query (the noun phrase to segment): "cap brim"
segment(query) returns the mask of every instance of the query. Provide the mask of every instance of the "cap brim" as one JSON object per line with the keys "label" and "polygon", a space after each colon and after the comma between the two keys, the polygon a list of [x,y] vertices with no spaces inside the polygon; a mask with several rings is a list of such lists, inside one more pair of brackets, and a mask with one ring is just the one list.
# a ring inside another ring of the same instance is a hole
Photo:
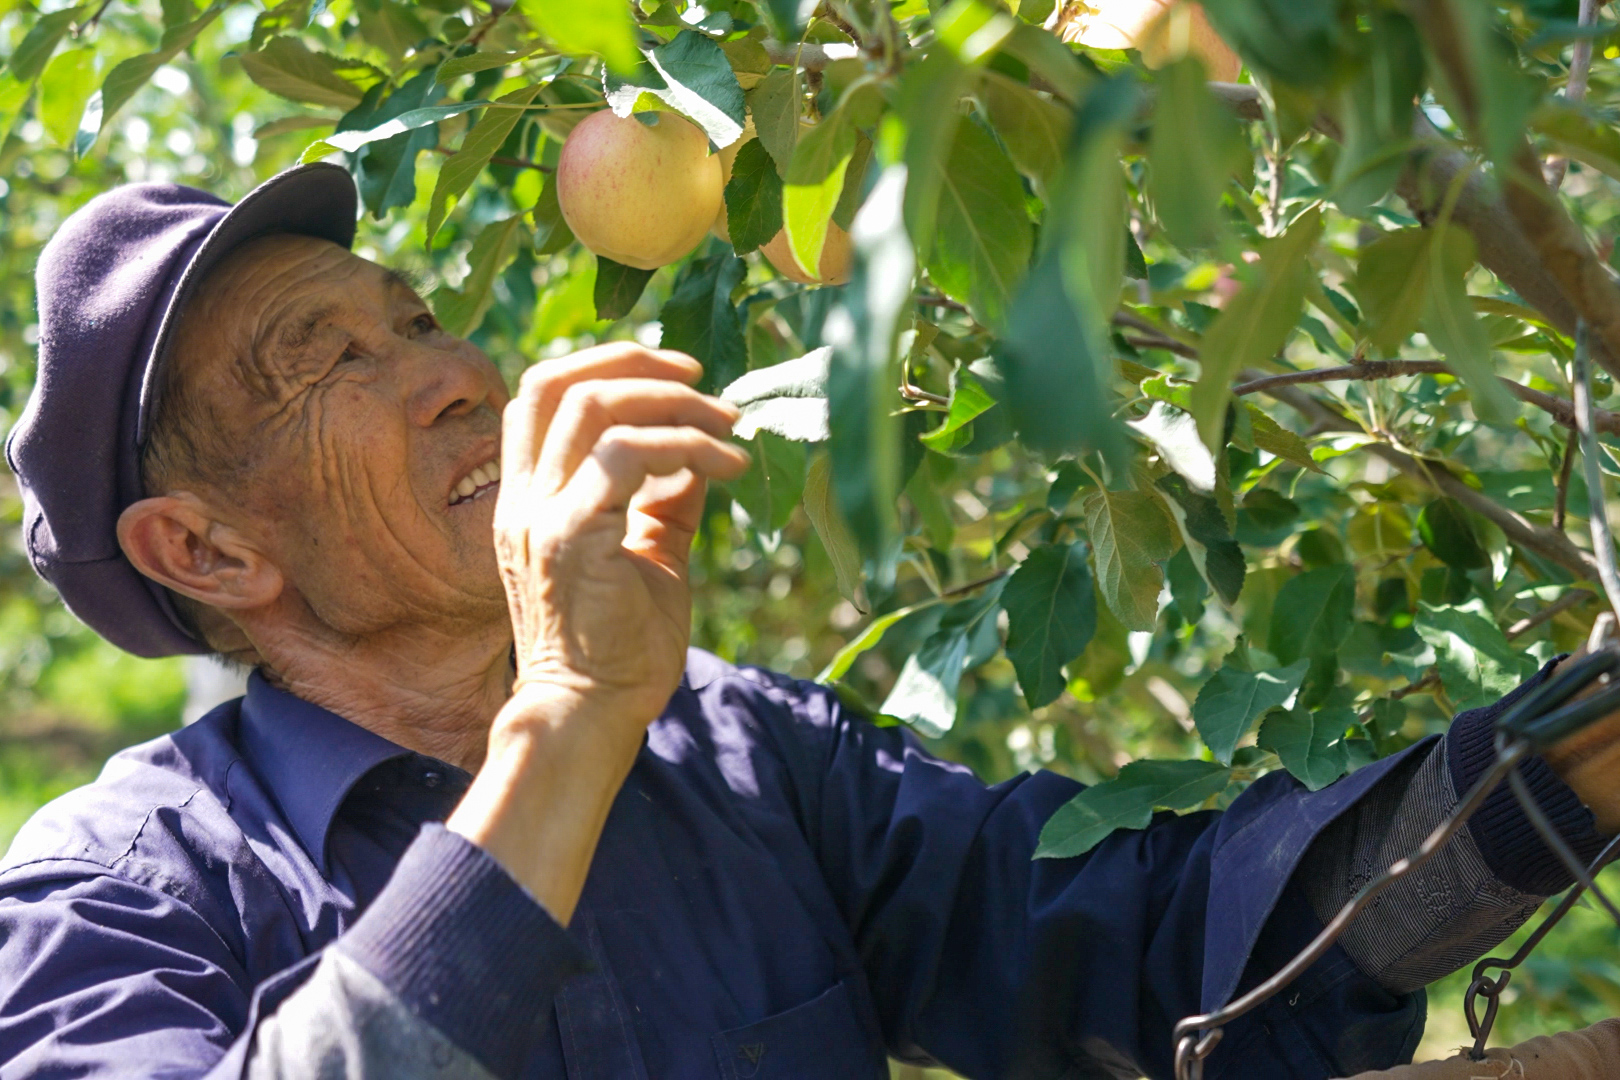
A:
{"label": "cap brim", "polygon": [[150,420],[162,384],[159,375],[178,324],[180,314],[213,269],[238,246],[261,236],[275,234],[305,235],[328,240],[345,248],[352,247],[358,214],[358,195],[351,174],[339,165],[322,162],[299,166],[275,175],[235,204],[212,228],[190,259],[165,310],[144,371],[136,430],[136,445],[144,445]]}

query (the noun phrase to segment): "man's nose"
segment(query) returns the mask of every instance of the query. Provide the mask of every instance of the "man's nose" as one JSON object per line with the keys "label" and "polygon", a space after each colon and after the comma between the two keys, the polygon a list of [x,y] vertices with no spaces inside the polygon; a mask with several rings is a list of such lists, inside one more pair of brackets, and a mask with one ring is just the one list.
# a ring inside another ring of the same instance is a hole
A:
{"label": "man's nose", "polygon": [[488,405],[498,412],[504,404],[505,387],[495,366],[474,346],[465,342],[450,350],[423,346],[414,342],[406,348],[411,358],[407,365],[410,381],[408,406],[409,418],[413,424],[426,427],[442,419],[465,415],[482,405]]}

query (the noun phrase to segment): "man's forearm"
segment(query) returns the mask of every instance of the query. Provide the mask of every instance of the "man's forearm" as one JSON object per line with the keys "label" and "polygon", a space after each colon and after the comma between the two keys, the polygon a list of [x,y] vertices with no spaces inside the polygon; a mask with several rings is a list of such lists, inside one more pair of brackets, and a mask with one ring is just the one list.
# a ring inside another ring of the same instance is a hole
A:
{"label": "man's forearm", "polygon": [[515,696],[494,723],[486,760],[446,826],[492,855],[560,924],[567,925],[580,896],[607,816],[641,742],[628,743],[625,725],[604,714],[614,706],[578,695],[530,687]]}

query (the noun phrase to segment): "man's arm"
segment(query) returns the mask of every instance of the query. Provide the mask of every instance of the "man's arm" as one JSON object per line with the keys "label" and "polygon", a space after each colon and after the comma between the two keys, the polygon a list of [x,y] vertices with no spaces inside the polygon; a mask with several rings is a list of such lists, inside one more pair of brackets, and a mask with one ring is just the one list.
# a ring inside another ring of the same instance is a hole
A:
{"label": "man's arm", "polygon": [[26,1076],[120,1074],[138,1060],[143,1074],[271,1077],[417,1075],[395,1070],[413,1046],[430,1051],[418,1063],[428,1071],[448,1044],[497,1077],[516,1077],[560,985],[586,962],[566,932],[610,807],[645,736],[682,676],[691,620],[685,568],[709,476],[729,480],[747,466],[747,454],[728,440],[736,409],[690,389],[702,368],[688,357],[617,342],[532,368],[505,414],[494,541],[514,625],[515,690],[491,727],[485,761],[445,827],[424,829],[371,907],[322,957],[255,988],[208,921],[163,889],[161,866],[144,880],[92,866],[40,881],[40,868],[0,880],[0,972],[18,973],[13,986],[0,985],[0,1063]]}
{"label": "man's arm", "polygon": [[[1168,1076],[1172,1028],[1179,1019],[1222,1003],[1281,966],[1321,928],[1300,885],[1299,866],[1334,822],[1358,815],[1445,748],[1434,739],[1318,792],[1306,791],[1283,772],[1263,778],[1222,814],[1161,815],[1147,830],[1117,832],[1081,858],[1031,861],[1041,826],[1080,786],[1051,774],[1030,775],[987,788],[964,770],[935,760],[902,731],[876,728],[849,713],[824,689],[777,680],[759,707],[782,723],[779,745],[792,770],[808,837],[857,940],[890,1048],[902,1055],[928,1054],[969,1075],[998,1075],[1127,1061],[1151,1076]],[[1206,1076],[1328,1077],[1395,1061],[1414,1046],[1422,1025],[1423,999],[1380,984],[1337,947],[1287,993],[1229,1028]],[[1512,909],[1499,930],[1479,934],[1480,907],[1463,904],[1433,934],[1478,952],[1506,933],[1523,909]],[[1523,820],[1502,819],[1495,835],[1524,828]]]}

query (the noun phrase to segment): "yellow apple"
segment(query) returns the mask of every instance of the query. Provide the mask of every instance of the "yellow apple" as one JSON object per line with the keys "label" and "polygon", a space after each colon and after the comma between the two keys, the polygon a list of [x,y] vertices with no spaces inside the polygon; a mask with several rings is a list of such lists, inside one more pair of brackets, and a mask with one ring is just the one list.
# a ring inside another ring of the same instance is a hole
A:
{"label": "yellow apple", "polygon": [[836,223],[829,221],[827,236],[820,259],[819,274],[812,276],[803,270],[792,255],[785,230],[781,230],[759,250],[779,273],[793,281],[809,285],[841,285],[849,280],[853,258],[850,234]]}
{"label": "yellow apple", "polygon": [[697,246],[723,206],[723,175],[719,156],[709,154],[707,135],[688,120],[671,112],[652,113],[652,125],[634,117],[621,118],[605,110],[591,114],[571,131],[563,147],[556,171],[557,196],[562,215],[574,234],[592,252],[631,267],[650,270],[675,261]]}
{"label": "yellow apple", "polygon": [[1062,39],[1101,49],[1138,49],[1149,66],[1158,67],[1187,52],[1201,60],[1211,80],[1235,82],[1242,68],[1241,60],[1211,26],[1201,4],[1183,3],[1173,13],[1171,0],[1090,0],[1083,4],[1068,4],[1062,9],[1056,29]]}

